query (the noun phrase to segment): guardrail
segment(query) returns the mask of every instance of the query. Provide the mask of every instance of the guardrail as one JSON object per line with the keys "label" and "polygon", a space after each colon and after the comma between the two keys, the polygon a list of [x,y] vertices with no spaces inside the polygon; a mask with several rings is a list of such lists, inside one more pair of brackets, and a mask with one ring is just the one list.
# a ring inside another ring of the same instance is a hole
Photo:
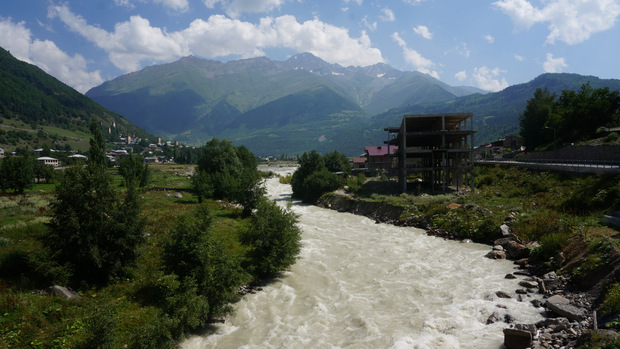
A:
{"label": "guardrail", "polygon": [[520,158],[506,159],[502,158],[500,159],[476,159],[473,161],[477,164],[500,164],[521,166],[528,167],[570,171],[585,172],[616,172],[620,173],[620,161],[581,160],[551,159],[518,159]]}

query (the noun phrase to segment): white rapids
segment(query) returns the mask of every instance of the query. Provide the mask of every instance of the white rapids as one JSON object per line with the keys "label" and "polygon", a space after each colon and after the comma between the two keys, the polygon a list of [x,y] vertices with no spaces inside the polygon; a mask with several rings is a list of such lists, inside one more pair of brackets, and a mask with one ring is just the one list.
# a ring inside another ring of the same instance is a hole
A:
{"label": "white rapids", "polygon": [[[183,349],[227,348],[501,348],[503,341],[502,329],[509,325],[501,321],[508,314],[515,318],[515,323],[532,323],[542,319],[541,311],[532,306],[529,299],[520,303],[513,294],[520,279],[504,279],[514,268],[513,262],[484,259],[490,247],[485,245],[460,243],[427,236],[422,230],[375,223],[371,219],[294,202],[291,208],[299,217],[303,245],[299,261],[289,270],[255,294],[248,294],[234,306],[234,313],[226,318],[224,323],[211,326],[201,334],[191,336],[180,345]],[[285,205],[290,202],[291,189],[274,178],[266,182],[269,197]],[[513,295],[513,299],[498,298],[494,293],[501,290]],[[501,320],[487,326],[486,321],[493,312]]]}

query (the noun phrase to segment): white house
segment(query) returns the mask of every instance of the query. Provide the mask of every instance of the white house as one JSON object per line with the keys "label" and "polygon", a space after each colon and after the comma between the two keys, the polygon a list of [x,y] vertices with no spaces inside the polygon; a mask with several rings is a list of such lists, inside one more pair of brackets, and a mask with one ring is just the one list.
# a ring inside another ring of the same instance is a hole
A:
{"label": "white house", "polygon": [[4,157],[5,153],[3,148],[0,148],[0,158]]}
{"label": "white house", "polygon": [[59,160],[54,158],[48,157],[40,157],[36,160],[39,161],[45,164],[45,165],[49,165],[55,167],[59,166]]}

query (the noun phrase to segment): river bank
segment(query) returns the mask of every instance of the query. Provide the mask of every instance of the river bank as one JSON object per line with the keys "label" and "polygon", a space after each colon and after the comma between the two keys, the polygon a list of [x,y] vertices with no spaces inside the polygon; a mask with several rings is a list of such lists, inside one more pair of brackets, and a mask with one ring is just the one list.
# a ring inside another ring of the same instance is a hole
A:
{"label": "river bank", "polygon": [[[485,257],[493,259],[512,259],[515,264],[515,272],[506,274],[505,278],[515,278],[517,274],[529,277],[520,283],[513,293],[497,292],[498,297],[516,298],[520,302],[529,302],[547,318],[532,324],[515,324],[509,315],[502,318],[492,313],[486,323],[504,322],[508,325],[504,330],[504,343],[507,348],[573,348],[593,342],[593,333],[597,342],[601,336],[615,342],[618,334],[613,331],[599,331],[597,322],[606,322],[610,319],[597,319],[595,310],[600,304],[604,288],[614,280],[619,258],[615,256],[610,269],[600,268],[586,287],[580,287],[580,282],[571,277],[569,271],[587,255],[587,247],[574,240],[567,249],[552,257],[549,265],[532,260],[530,255],[537,242],[531,241],[524,244],[511,230],[511,224],[515,219],[515,215],[508,215],[502,224],[496,227],[498,234],[502,236],[488,244],[492,248]],[[382,201],[373,201],[357,199],[342,192],[325,194],[316,205],[341,212],[348,212],[373,219],[377,223],[383,223],[401,226],[409,226],[424,229],[427,234],[448,240],[459,240],[463,242],[472,242],[456,233],[436,228],[426,219],[416,214],[408,214],[406,207]],[[542,295],[543,299],[529,299],[533,293]],[[451,203],[449,209],[460,208],[461,204]],[[548,269],[557,269],[560,275],[553,271],[547,273]]]}

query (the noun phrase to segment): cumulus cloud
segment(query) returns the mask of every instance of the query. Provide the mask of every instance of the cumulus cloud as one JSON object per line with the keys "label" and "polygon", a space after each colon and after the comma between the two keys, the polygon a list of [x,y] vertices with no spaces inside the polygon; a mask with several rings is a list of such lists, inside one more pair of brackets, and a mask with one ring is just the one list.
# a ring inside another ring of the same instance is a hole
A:
{"label": "cumulus cloud", "polygon": [[511,18],[518,27],[528,28],[537,23],[548,23],[549,33],[545,42],[552,44],[559,40],[570,45],[581,43],[589,39],[591,35],[612,28],[620,14],[620,3],[615,0],[551,0],[543,2],[544,6],[540,8],[534,7],[528,0],[502,0],[492,3]]}
{"label": "cumulus cloud", "polygon": [[418,26],[413,28],[413,31],[417,34],[421,36],[426,39],[432,39],[433,34],[432,34],[426,26],[422,25],[418,25]]}
{"label": "cumulus cloud", "polygon": [[465,71],[460,71],[455,74],[455,78],[460,81],[465,81],[467,78],[467,72]]}
{"label": "cumulus cloud", "polygon": [[[203,0],[204,5],[209,8],[214,8],[216,4],[220,4],[228,16],[237,17],[243,13],[263,13],[272,11],[272,10],[281,6],[284,0]],[[175,1],[173,0],[157,0],[160,1]]]}
{"label": "cumulus cloud", "polygon": [[82,36],[107,52],[110,60],[115,66],[127,72],[136,71],[145,62],[149,64],[172,61],[184,56],[195,54],[203,57],[214,58],[231,55],[238,55],[244,58],[262,56],[266,48],[287,48],[300,52],[309,52],[331,63],[366,66],[383,61],[380,50],[372,47],[369,36],[363,31],[358,39],[351,37],[346,29],[327,24],[317,19],[299,23],[294,16],[286,15],[275,18],[263,17],[257,25],[221,15],[213,15],[206,20],[200,19],[194,20],[186,29],[170,33],[157,27],[152,26],[148,20],[139,16],[132,16],[129,21],[116,24],[113,33],[89,24],[81,17],[72,13],[65,5],[49,7],[50,17],[58,18],[74,32]]}
{"label": "cumulus cloud", "polygon": [[547,53],[546,56],[546,61],[543,63],[543,67],[546,73],[555,73],[563,71],[563,69],[569,67],[566,63],[564,58],[553,58],[553,56],[551,53]]}
{"label": "cumulus cloud", "polygon": [[170,61],[176,58],[188,55],[190,51],[185,44],[185,40],[177,33],[167,33],[158,28],[151,26],[148,20],[139,16],[132,16],[128,22],[119,23],[115,25],[114,32],[110,33],[101,28],[90,25],[81,17],[72,13],[66,5],[49,6],[48,13],[49,18],[58,18],[72,31],[79,34],[108,53],[110,61],[117,67],[127,72],[136,71],[140,66],[140,62],[146,60],[152,63],[159,61]]}
{"label": "cumulus cloud", "polygon": [[516,54],[514,56],[517,61],[523,61],[526,59],[523,56]]}
{"label": "cumulus cloud", "polygon": [[508,87],[507,81],[503,78],[499,79],[500,75],[503,71],[498,68],[490,69],[485,66],[474,68],[473,76],[479,88],[486,90],[496,92]]}
{"label": "cumulus cloud", "polygon": [[380,15],[380,19],[385,22],[393,22],[395,21],[395,17],[394,13],[391,9],[387,8],[381,9],[382,15]]}
{"label": "cumulus cloud", "polygon": [[393,40],[402,48],[405,61],[414,67],[418,71],[422,73],[427,74],[439,80],[439,75],[437,71],[431,69],[436,65],[430,60],[422,56],[421,54],[414,50],[409,48],[403,39],[399,35],[396,31],[392,35]]}
{"label": "cumulus cloud", "polygon": [[87,68],[87,63],[83,56],[78,54],[71,56],[60,49],[54,42],[47,40],[42,41],[37,39],[33,40],[30,30],[26,28],[24,22],[14,23],[9,19],[5,20],[0,18],[0,45],[11,52],[13,56],[20,60],[36,65],[44,71],[69,85],[83,93],[92,87],[99,85],[103,82],[99,69],[93,72],[89,72]]}
{"label": "cumulus cloud", "polygon": [[490,43],[494,43],[495,39],[492,35],[486,35],[485,38],[486,41]]}

